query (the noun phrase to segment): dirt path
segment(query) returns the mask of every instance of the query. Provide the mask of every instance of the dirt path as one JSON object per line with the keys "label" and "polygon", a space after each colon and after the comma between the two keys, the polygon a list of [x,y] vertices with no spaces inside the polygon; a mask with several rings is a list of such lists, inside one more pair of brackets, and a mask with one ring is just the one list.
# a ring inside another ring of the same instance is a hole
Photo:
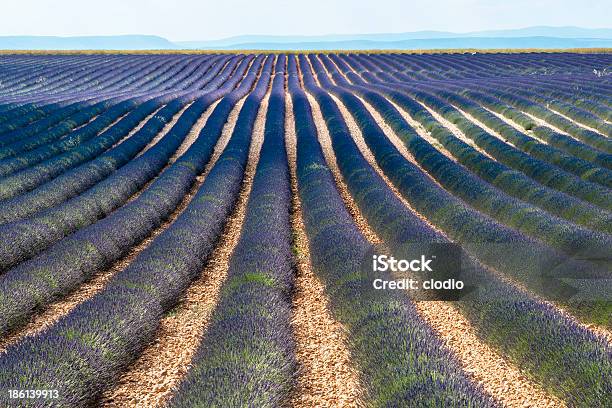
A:
{"label": "dirt path", "polygon": [[[164,107],[159,107],[161,108],[156,109],[137,124],[132,130],[128,132],[128,134],[112,145],[111,149],[115,147],[123,142],[128,139],[145,126],[147,122],[163,108]],[[118,121],[114,122],[115,123],[117,122],[127,115],[126,113],[126,115],[122,116]]]}
{"label": "dirt path", "polygon": [[[189,370],[191,360],[195,354],[206,331],[213,311],[218,301],[220,289],[226,278],[231,255],[239,239],[249,195],[263,140],[266,113],[268,104],[268,96],[262,102],[255,124],[245,176],[234,211],[228,220],[223,232],[205,267],[200,276],[188,289],[183,299],[175,309],[166,315],[162,320],[155,339],[152,343],[119,379],[117,386],[105,393],[102,400],[102,407],[158,407],[164,404]],[[227,144],[235,125],[240,109],[244,102],[243,98],[233,109],[212,157],[202,176],[198,177],[198,186],[194,189],[195,193]]]}
{"label": "dirt path", "polygon": [[[121,115],[116,119],[108,125],[102,129],[97,132],[94,137],[96,137],[102,134],[111,128],[116,124],[119,122],[128,115],[131,111]],[[70,133],[67,135],[63,137],[65,137],[70,135]]]}
{"label": "dirt path", "polygon": [[328,302],[324,286],[312,270],[310,259],[308,241],[305,231],[297,189],[296,166],[296,135],[291,97],[286,94],[286,114],[285,131],[291,177],[292,199],[292,223],[297,264],[297,272],[293,302],[293,314],[292,325],[296,341],[296,355],[299,367],[296,389],[292,397],[291,406],[298,408],[359,406],[361,391],[358,375],[351,363],[350,353],[347,345],[346,332],[340,323],[334,319],[327,307]]}
{"label": "dirt path", "polygon": [[185,140],[170,159],[169,162],[170,164],[174,163],[177,159],[185,153],[197,139],[200,133],[208,120],[208,119],[218,104],[220,103],[221,99],[218,99],[209,106],[192,127]]}
{"label": "dirt path", "polygon": [[[374,156],[367,144],[358,125],[344,104],[334,95],[330,95],[336,103],[341,113],[357,147],[364,157],[380,177],[385,181],[387,185],[395,194],[398,199],[408,208],[424,222],[441,234],[445,236],[444,232],[440,230],[429,220],[415,209],[402,195],[392,182],[388,178],[378,165]],[[414,164],[417,162],[410,156],[409,156]],[[410,155],[407,151],[406,155]]]}
{"label": "dirt path", "polygon": [[[454,135],[454,136],[490,159],[495,160],[495,158],[488,154],[485,150],[480,147],[471,139],[466,135],[463,132],[459,127],[449,121],[432,109],[423,103],[419,102],[437,121]],[[460,110],[459,112],[463,114]],[[475,124],[479,126],[478,124],[474,123]],[[466,117],[468,120],[470,119]]]}
{"label": "dirt path", "polygon": [[151,148],[159,142],[170,130],[177,122],[180,117],[191,105],[191,103],[185,106],[176,113],[169,122],[165,124],[161,131],[139,152],[136,158],[142,155]]}
{"label": "dirt path", "polygon": [[[594,128],[585,124],[581,123],[550,107],[547,107],[550,111],[562,117],[572,123],[578,127],[591,131],[596,133],[602,137],[606,138],[609,136],[604,135],[601,131]],[[603,123],[607,123],[606,121],[600,118],[601,122]]]}
{"label": "dirt path", "polygon": [[[516,145],[510,141],[505,139],[501,134],[489,127],[474,116],[467,112],[456,106],[452,106],[457,110],[463,115],[470,121],[484,130],[489,134],[506,143],[512,146],[516,147]],[[525,130],[516,129],[521,132],[525,134]]]}
{"label": "dirt path", "polygon": [[413,129],[416,133],[430,144],[436,149],[443,154],[448,158],[457,164],[457,159],[436,139],[430,135],[428,131],[417,121],[412,118],[405,110],[389,98],[386,98],[388,102],[392,104],[398,111],[402,117]]}
{"label": "dirt path", "polygon": [[[405,159],[420,169],[423,174],[432,182],[443,188],[438,181],[429,174],[418,162],[407,148],[404,143],[400,138],[384,120],[378,111],[366,101],[360,98],[361,101],[388,139],[403,157]],[[388,100],[388,102],[393,103],[392,101]],[[401,112],[400,108],[397,109],[402,113]]]}
{"label": "dirt path", "polygon": [[564,402],[546,392],[537,384],[528,379],[519,369],[488,345],[480,340],[468,321],[451,302],[437,301],[417,301],[415,304],[420,314],[434,330],[459,361],[464,371],[468,373],[474,381],[480,384],[484,389],[488,393],[505,407],[536,407],[559,408],[566,406]]}
{"label": "dirt path", "polygon": [[565,131],[559,128],[554,125],[549,123],[542,119],[532,114],[525,111],[521,111],[522,113],[530,118],[539,126],[541,126],[549,128],[556,132],[575,140],[581,143],[586,144],[586,143]]}

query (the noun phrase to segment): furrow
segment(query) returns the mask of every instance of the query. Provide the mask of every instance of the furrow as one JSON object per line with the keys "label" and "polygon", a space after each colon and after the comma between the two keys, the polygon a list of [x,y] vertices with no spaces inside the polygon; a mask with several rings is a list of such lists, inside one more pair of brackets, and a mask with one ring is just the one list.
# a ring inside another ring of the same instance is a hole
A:
{"label": "furrow", "polygon": [[549,110],[558,115],[562,117],[580,128],[594,132],[602,136],[602,137],[606,137],[602,132],[592,127],[577,121],[551,107],[547,107]]}
{"label": "furrow", "polygon": [[[544,144],[548,144],[548,142],[542,139],[539,139],[535,134],[532,129],[527,129],[523,127],[517,122],[512,119],[505,116],[493,110],[488,107],[483,105],[479,105],[480,107],[515,129],[528,135],[533,138],[539,142]],[[522,111],[521,111],[522,114],[529,115]]]}
{"label": "furrow", "polygon": [[423,103],[419,101],[417,101],[420,105],[424,107],[435,119],[447,129],[456,137],[460,140],[464,142],[475,149],[480,153],[484,155],[490,159],[495,160],[494,158],[483,149],[476,144],[473,140],[468,137],[455,125],[446,119],[441,115],[431,108]]}
{"label": "furrow", "polygon": [[[176,113],[169,122],[165,124],[161,131],[142,149],[134,159],[138,158],[159,142],[163,137],[177,122],[181,116],[193,103],[187,104]],[[209,115],[211,111],[209,108]],[[185,150],[189,147],[187,146],[184,150]],[[182,145],[182,146],[186,143],[183,143]]]}
{"label": "furrow", "polygon": [[129,133],[114,144],[113,144],[109,150],[116,147],[117,146],[132,136],[145,126],[147,122],[161,110],[166,105],[163,105],[156,109],[142,120],[139,122],[137,126],[132,129]]}

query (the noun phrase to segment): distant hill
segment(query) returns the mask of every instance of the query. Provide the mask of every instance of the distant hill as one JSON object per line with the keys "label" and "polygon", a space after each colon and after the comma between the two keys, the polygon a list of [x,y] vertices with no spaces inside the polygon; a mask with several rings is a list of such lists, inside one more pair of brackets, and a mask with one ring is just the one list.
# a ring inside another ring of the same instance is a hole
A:
{"label": "distant hill", "polygon": [[[541,26],[518,29],[458,33],[439,31],[423,31],[400,33],[327,35],[313,36],[288,36],[248,35],[208,41],[192,41],[176,42],[181,48],[196,49],[286,49],[290,48],[301,49],[305,48],[282,46],[288,44],[312,47],[320,43],[330,43],[326,46],[311,49],[333,49],[331,43],[335,43],[338,49],[344,45],[361,48],[378,44],[385,49],[397,48],[400,42],[405,42],[406,49],[419,49],[418,42],[411,44],[409,40],[438,40],[445,39],[452,40],[447,44],[455,44],[451,47],[443,46],[441,41],[432,41],[432,44],[440,44],[436,48],[470,48],[474,47],[461,44],[478,44],[469,38],[484,38],[498,41],[487,41],[501,44],[495,48],[528,48],[521,45],[519,40],[515,42],[506,42],[512,46],[502,45],[501,38],[528,38],[541,37],[571,40],[575,39],[592,40],[587,43],[598,44],[601,39],[612,40],[612,29],[589,29],[577,27],[551,27]],[[555,41],[559,48],[575,48],[569,42]],[[554,42],[543,39],[538,41],[531,39],[530,43],[541,43]],[[584,45],[584,47],[598,47],[598,45]],[[543,48],[556,48],[552,46],[543,46]],[[361,46],[359,41],[366,42]],[[580,44],[588,42],[580,40]],[[473,48],[483,48],[478,45]],[[384,44],[392,42],[396,44]]]}
{"label": "distant hill", "polygon": [[505,37],[491,38],[468,37],[462,38],[417,39],[398,41],[382,41],[360,40],[305,42],[288,42],[284,43],[272,42],[244,43],[225,46],[210,46],[201,48],[224,50],[250,50],[254,49],[265,50],[370,50],[374,49],[389,50],[448,49],[462,49],[466,48],[483,49],[507,49],[530,48],[552,49],[575,48],[612,48],[612,39],[585,39],[542,37],[525,37],[511,38]]}
{"label": "distant hill", "polygon": [[119,36],[94,36],[72,37],[34,36],[20,36],[0,37],[0,49],[17,50],[100,50],[106,49],[117,50],[136,50],[159,49],[177,49],[177,45],[162,37],[146,35],[121,35]]}
{"label": "distant hill", "polygon": [[98,50],[146,50],[193,49],[238,50],[254,49],[299,50],[318,49],[322,50],[339,49],[353,50],[364,49],[407,49],[490,48],[593,48],[612,47],[612,29],[588,29],[577,27],[547,27],[543,26],[518,29],[457,33],[438,31],[423,31],[400,33],[323,35],[317,36],[289,36],[247,35],[207,41],[189,41],[173,42],[159,36],[141,35],[71,37],[23,36],[0,37],[0,49],[17,50],[77,50],[81,49]]}

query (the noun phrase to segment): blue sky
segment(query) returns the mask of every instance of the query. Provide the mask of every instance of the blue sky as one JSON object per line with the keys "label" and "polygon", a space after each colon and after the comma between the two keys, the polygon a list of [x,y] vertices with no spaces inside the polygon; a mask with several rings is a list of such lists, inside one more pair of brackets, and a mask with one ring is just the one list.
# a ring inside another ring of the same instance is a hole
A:
{"label": "blue sky", "polygon": [[482,0],[423,0],[419,1],[403,0],[227,0],[103,0],[94,2],[86,0],[3,0],[0,16],[0,35],[53,35],[64,36],[87,35],[144,34],[160,35],[171,40],[208,40],[237,35],[255,34],[305,35],[402,32],[425,30],[437,30],[463,32],[490,29],[520,28],[534,25],[575,26],[598,28],[610,26],[611,1],[571,0],[510,0],[504,1]]}

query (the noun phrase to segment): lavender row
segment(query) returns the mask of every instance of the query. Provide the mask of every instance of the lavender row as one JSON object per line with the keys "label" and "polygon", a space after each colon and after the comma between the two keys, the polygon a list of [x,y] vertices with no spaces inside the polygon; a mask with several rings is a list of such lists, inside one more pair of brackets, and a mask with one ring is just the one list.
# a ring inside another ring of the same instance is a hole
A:
{"label": "lavender row", "polygon": [[77,67],[75,70],[66,70],[59,66],[54,69],[50,70],[43,74],[34,77],[30,84],[17,90],[13,90],[6,92],[0,99],[3,103],[18,102],[20,94],[30,94],[36,90],[50,90],[59,85],[64,85],[70,82],[71,78],[77,79],[81,78],[91,72],[95,72],[99,69],[103,68],[105,65],[103,59],[86,66]]}
{"label": "lavender row", "polygon": [[547,126],[541,126],[536,121],[519,110],[490,95],[470,90],[465,90],[458,92],[466,97],[481,104],[487,108],[515,122],[527,130],[531,130],[537,138],[544,140],[547,144],[565,151],[572,155],[588,161],[608,170],[612,170],[612,154],[602,152],[567,135],[559,133]]}
{"label": "lavender row", "polygon": [[[478,105],[465,99],[464,97],[469,97],[473,99],[473,94],[478,96],[477,102],[482,103],[490,109],[507,116],[511,112],[511,118],[528,130],[539,128],[535,121],[521,112],[488,95],[472,91],[468,91],[461,84],[464,82],[449,81],[434,83],[426,83],[422,81],[411,81],[407,75],[401,72],[395,71],[389,71],[389,73],[380,74],[393,77],[393,81],[400,81],[404,84],[409,82],[419,88],[435,89],[439,92],[449,92],[452,90],[463,93],[463,97],[454,93],[453,98],[453,103],[470,104],[472,109],[478,108],[488,114],[487,123],[491,121],[503,122],[489,113]],[[587,146],[569,137],[557,133],[554,139],[549,140],[545,139],[549,143],[572,154],[577,155],[585,160],[594,161],[589,155],[591,150],[595,151],[595,156],[605,154]],[[543,153],[537,157],[543,160],[549,159],[546,154],[558,155],[562,152],[554,148],[548,147],[551,150]],[[520,149],[524,146],[525,140],[530,140],[530,146],[539,145],[534,139],[524,135],[522,139],[518,139],[521,143]],[[519,131],[514,130],[515,135],[510,139],[517,141],[516,134]],[[606,163],[602,160],[595,162],[600,166]],[[570,167],[574,172],[576,163],[572,163]],[[579,163],[581,167],[589,165],[585,163]],[[580,147],[580,149],[571,149],[572,146]],[[336,61],[340,61],[334,56],[330,57]],[[580,98],[580,102],[590,102]],[[514,83],[519,79],[513,79]],[[504,134],[509,134],[507,130]],[[555,156],[553,159],[559,160]],[[341,64],[345,62],[340,60]],[[583,153],[581,150],[587,150]],[[558,160],[555,164],[559,164]]]}
{"label": "lavender row", "polygon": [[[44,106],[40,109],[29,112],[25,116],[23,111],[18,113],[6,112],[14,115],[8,120],[1,123],[0,130],[0,136],[3,140],[7,136],[6,131],[13,129],[12,134],[23,136],[27,136],[32,134],[28,132],[43,130],[39,127],[43,124],[54,124],[67,117],[74,112],[73,106],[68,106],[62,109],[57,109],[50,112],[50,107]],[[117,81],[122,78],[128,78],[137,72],[141,72],[145,68],[140,64],[120,64],[115,68],[116,72],[109,72],[107,75],[107,81],[112,80]],[[33,124],[36,123],[37,126],[27,126],[32,129],[25,133],[25,129],[22,129],[21,132],[15,132],[16,128],[20,128],[26,125]],[[84,103],[80,101],[75,101],[78,107],[79,102]],[[52,115],[44,115],[48,113],[52,113]],[[81,96],[82,100],[87,98]],[[46,119],[41,122],[42,118]],[[37,122],[33,122],[35,118]]]}
{"label": "lavender row", "polygon": [[[42,119],[28,125],[28,126],[15,129],[10,132],[1,135],[3,144],[30,136],[43,131],[63,120],[67,120],[62,123],[64,126],[56,126],[55,133],[59,136],[63,135],[77,126],[86,122],[83,119],[75,121],[73,114],[83,107],[83,103],[77,103],[56,111]],[[163,75],[166,70],[170,67],[165,67],[159,72],[154,72],[152,76],[156,77],[161,73],[160,77],[171,83],[163,85],[165,87],[170,86],[173,82],[182,80],[184,76],[176,75],[176,71],[167,72]],[[124,74],[121,69],[117,69],[109,74],[109,78],[114,80],[121,79],[123,75],[128,77],[135,72],[141,72],[143,67],[128,67],[131,68]],[[85,106],[94,104],[100,97],[85,102]],[[120,98],[114,97],[117,102],[127,99],[126,97]],[[87,95],[77,92],[84,99]],[[138,94],[132,94],[131,98],[139,96]],[[147,88],[141,87],[141,91]],[[79,111],[77,115],[83,115]],[[9,126],[6,123],[2,126]],[[66,123],[69,127],[66,130]],[[125,86],[125,83],[119,85]]]}
{"label": "lavender row", "polygon": [[[82,92],[88,89],[96,87],[97,79],[104,78],[112,71],[112,66],[103,63],[100,68],[93,70],[85,70],[78,75],[66,76],[66,73],[62,73],[60,78],[64,79],[66,77],[66,80],[62,80],[51,83],[48,78],[43,78],[44,80],[27,90],[8,98],[6,96],[2,99],[6,102],[9,101],[18,101],[23,100],[30,101],[36,98],[43,96],[47,98],[58,95],[73,94]],[[175,64],[169,65],[183,66],[187,65],[190,60],[180,60]]]}
{"label": "lavender row", "polygon": [[[538,206],[556,215],[581,224],[588,223],[598,228],[605,228],[607,214],[584,201],[591,202],[605,209],[610,209],[610,193],[609,189],[583,180],[547,163],[532,157],[490,135],[482,129],[469,121],[451,105],[423,90],[423,86],[415,87],[403,84],[379,82],[374,85],[386,86],[388,90],[398,90],[425,104],[459,127],[462,131],[480,147],[500,162],[495,162],[467,144],[459,140],[446,130],[422,107],[409,98],[403,97],[397,92],[393,92],[393,97],[400,100],[402,106],[410,113],[464,165],[490,183],[510,195]],[[570,194],[585,201],[578,200],[563,193]],[[523,173],[512,172],[512,168]],[[362,81],[362,86],[370,85]],[[558,189],[560,193],[550,188]]]}
{"label": "lavender row", "polygon": [[480,83],[477,85],[469,85],[469,88],[488,93],[496,97],[513,106],[523,110],[553,125],[584,143],[589,145],[601,151],[609,154],[612,153],[612,143],[608,138],[590,130],[578,126],[561,116],[549,110],[541,104],[518,94],[518,92],[504,91],[500,91],[495,87],[485,84]]}
{"label": "lavender row", "polygon": [[[566,97],[569,101],[560,100],[555,97],[555,93],[548,92],[545,96],[541,94],[541,89],[523,81],[510,83],[502,79],[503,80],[492,81],[491,84],[497,87],[516,94],[542,104],[553,111],[558,112],[580,124],[593,128],[598,132],[608,137],[612,137],[612,126],[604,122],[604,120],[588,110],[580,107],[575,100]],[[600,106],[599,113],[610,115],[610,109],[602,111]]]}
{"label": "lavender row", "polygon": [[415,90],[411,88],[394,86],[395,89],[400,88],[412,97],[425,104],[455,125],[472,141],[497,161],[490,159],[467,144],[460,141],[447,132],[428,115],[421,115],[421,107],[411,110],[415,116],[457,159],[461,163],[480,177],[509,195],[539,207],[557,216],[576,224],[584,225],[588,228],[610,232],[610,210],[612,210],[612,193],[609,188],[588,182],[576,176],[565,172],[555,166],[534,158],[493,136],[468,120],[459,112],[445,101],[419,89]]}

